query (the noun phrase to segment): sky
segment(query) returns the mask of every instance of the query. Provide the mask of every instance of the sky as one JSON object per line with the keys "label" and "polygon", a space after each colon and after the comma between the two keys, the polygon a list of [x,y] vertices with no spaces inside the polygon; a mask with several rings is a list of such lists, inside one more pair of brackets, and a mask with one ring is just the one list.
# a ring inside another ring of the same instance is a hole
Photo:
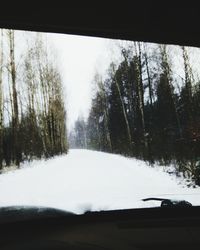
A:
{"label": "sky", "polygon": [[88,37],[71,35],[59,34],[48,34],[47,36],[48,42],[52,47],[55,52],[56,58],[56,62],[63,78],[64,91],[65,101],[67,112],[67,122],[69,131],[72,128],[74,123],[78,116],[82,116],[86,118],[89,113],[90,105],[91,103],[92,93],[94,90],[93,80],[96,73],[98,73],[101,75],[105,75],[107,69],[111,61],[117,59],[117,51],[116,40],[100,38]]}

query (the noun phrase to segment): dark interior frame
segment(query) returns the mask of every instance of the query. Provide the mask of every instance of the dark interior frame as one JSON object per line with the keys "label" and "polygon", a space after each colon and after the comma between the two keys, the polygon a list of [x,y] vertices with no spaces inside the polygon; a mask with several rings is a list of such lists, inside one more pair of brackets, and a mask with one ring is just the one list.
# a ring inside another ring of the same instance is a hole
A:
{"label": "dark interior frame", "polygon": [[91,5],[84,1],[75,1],[71,3],[68,1],[56,3],[52,3],[49,1],[45,3],[38,3],[27,1],[22,4],[16,2],[7,4],[7,8],[2,9],[0,16],[0,28],[7,28],[33,31],[61,33],[101,37],[150,42],[185,45],[200,47],[199,11],[198,4],[187,4],[180,2],[168,1],[133,1],[115,1],[115,3],[101,3],[97,1]]}

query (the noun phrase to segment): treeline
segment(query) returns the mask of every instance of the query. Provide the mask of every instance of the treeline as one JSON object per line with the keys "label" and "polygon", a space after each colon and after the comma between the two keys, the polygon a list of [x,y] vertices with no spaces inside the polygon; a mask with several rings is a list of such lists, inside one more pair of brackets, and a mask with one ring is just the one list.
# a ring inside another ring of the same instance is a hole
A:
{"label": "treeline", "polygon": [[[173,46],[147,44],[139,42],[135,42],[130,45],[121,47],[122,61],[117,65],[112,63],[108,71],[108,75],[106,79],[102,79],[102,77],[97,75],[94,81],[97,91],[92,101],[92,105],[87,123],[82,120],[82,128],[79,120],[75,125],[75,135],[79,129],[86,127],[87,139],[87,147],[92,149],[132,156],[147,161],[151,164],[158,163],[165,165],[175,164],[176,170],[176,174],[182,173],[186,177],[192,177],[196,184],[200,186],[200,82],[194,75],[193,69],[190,62],[188,48],[184,47],[174,47],[179,53],[175,53],[174,57],[171,56],[170,50]],[[179,59],[182,63],[178,68],[174,66]],[[81,138],[79,134],[79,142]],[[178,74],[182,72],[181,76]]]}
{"label": "treeline", "polygon": [[[0,39],[0,170],[5,166],[15,165],[19,166],[21,162],[35,158],[39,158],[43,157],[48,158],[57,154],[66,153],[68,148],[67,144],[66,127],[65,123],[66,115],[63,98],[62,83],[60,74],[56,66],[52,61],[42,37],[41,34],[21,33],[11,30],[1,30]],[[18,45],[15,40],[16,35],[21,44]],[[31,39],[26,39],[28,37]]]}

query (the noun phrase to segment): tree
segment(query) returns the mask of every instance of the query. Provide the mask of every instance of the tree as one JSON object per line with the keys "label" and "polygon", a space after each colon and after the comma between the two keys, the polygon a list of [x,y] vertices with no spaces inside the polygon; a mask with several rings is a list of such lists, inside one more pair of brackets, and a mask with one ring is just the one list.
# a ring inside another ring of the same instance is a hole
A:
{"label": "tree", "polygon": [[140,42],[135,43],[135,51],[136,56],[135,56],[136,74],[136,91],[138,110],[139,117],[140,123],[139,125],[142,129],[141,133],[142,143],[144,144],[145,148],[147,148],[146,133],[145,125],[144,112],[144,91],[143,82],[142,59],[142,55],[141,46]]}
{"label": "tree", "polygon": [[113,77],[113,83],[115,84],[119,97],[120,104],[122,109],[124,119],[126,127],[126,131],[128,140],[129,146],[131,149],[132,142],[130,126],[129,124],[127,112],[124,101],[122,92],[123,90],[122,86],[119,85],[122,85],[121,72],[120,66],[115,72],[114,64],[111,64]]}
{"label": "tree", "polygon": [[[16,55],[17,45],[15,42],[15,34],[18,33],[11,30],[6,31],[7,36],[3,38],[3,31],[1,32],[0,55],[0,149],[0,168],[4,167],[4,161],[7,166],[14,165],[19,166],[22,161],[31,159],[44,157],[48,158],[57,154],[67,153],[68,147],[66,125],[66,113],[65,109],[62,85],[62,79],[57,66],[53,62],[44,45],[42,36],[31,36],[31,43],[25,44],[23,54],[20,55],[20,64]],[[2,53],[5,46],[5,54]]]}
{"label": "tree", "polygon": [[74,130],[73,129],[74,137],[74,147],[77,148],[82,148],[86,149],[87,147],[87,139],[86,124],[83,117],[79,117],[75,123]]}
{"label": "tree", "polygon": [[97,84],[98,88],[98,92],[100,96],[102,103],[102,122],[104,123],[104,127],[106,138],[107,151],[112,152],[112,145],[110,133],[109,128],[110,121],[109,120],[109,111],[108,96],[106,90],[106,86],[104,86],[104,84],[101,78],[97,75],[95,80]]}
{"label": "tree", "polygon": [[9,44],[10,54],[10,71],[12,83],[12,92],[13,110],[12,119],[13,139],[13,159],[16,165],[19,166],[21,158],[20,145],[18,134],[19,134],[19,122],[18,103],[18,96],[16,86],[16,76],[15,57],[14,51],[15,49],[15,43],[14,34],[15,34],[13,30],[9,30],[8,33]]}
{"label": "tree", "polygon": [[2,169],[3,157],[3,129],[4,131],[3,124],[3,93],[3,30],[1,30],[1,38],[0,55],[0,169]]}
{"label": "tree", "polygon": [[192,83],[194,83],[194,79],[191,67],[189,61],[187,50],[183,45],[182,47],[182,52],[184,64],[184,69],[185,77],[184,82],[185,82],[184,86],[182,90],[182,98],[185,114],[185,122],[183,123],[187,123],[187,127],[192,126],[193,118],[193,113],[192,88]]}

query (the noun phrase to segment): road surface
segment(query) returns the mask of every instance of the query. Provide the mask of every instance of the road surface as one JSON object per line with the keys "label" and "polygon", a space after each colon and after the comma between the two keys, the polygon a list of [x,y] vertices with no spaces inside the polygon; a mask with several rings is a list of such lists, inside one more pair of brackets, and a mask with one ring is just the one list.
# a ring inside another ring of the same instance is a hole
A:
{"label": "road surface", "polygon": [[87,150],[75,149],[69,151],[69,155],[59,156],[49,160],[34,161],[31,163],[25,163],[20,170],[11,171],[0,176],[0,206],[21,205],[47,206],[66,210],[78,213],[82,213],[88,210],[96,211],[103,210],[133,208],[156,206],[161,204],[157,202],[146,202],[141,201],[142,198],[151,197],[159,197],[185,199],[196,205],[200,205],[200,189],[188,188],[178,184],[178,180],[164,172],[158,168],[153,168],[141,161],[113,154]]}

